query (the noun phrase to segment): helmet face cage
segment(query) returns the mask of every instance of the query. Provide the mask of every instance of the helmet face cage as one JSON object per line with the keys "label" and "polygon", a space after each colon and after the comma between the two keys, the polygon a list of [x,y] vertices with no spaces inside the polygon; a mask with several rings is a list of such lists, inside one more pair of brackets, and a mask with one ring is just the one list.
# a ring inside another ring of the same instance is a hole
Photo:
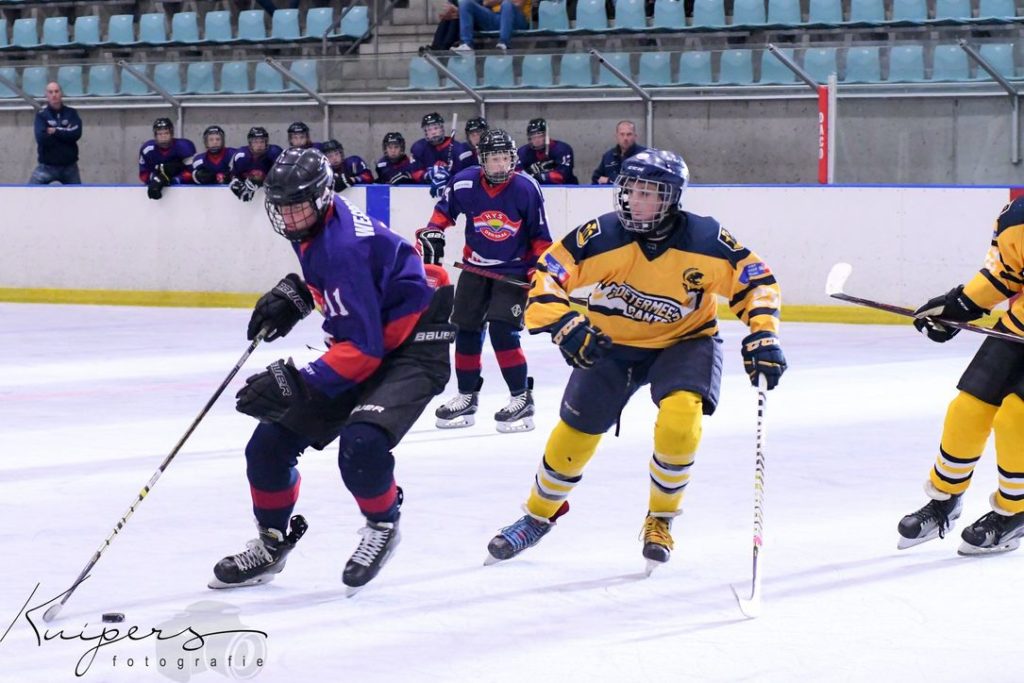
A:
{"label": "helmet face cage", "polygon": [[398,132],[389,132],[384,137],[382,143],[382,151],[384,155],[390,157],[388,153],[388,147],[391,145],[397,145],[400,149],[400,153],[394,158],[397,158],[405,154],[406,144],[404,137]]}
{"label": "helmet face cage", "polygon": [[668,226],[682,208],[682,196],[689,182],[689,171],[682,157],[672,152],[654,149],[648,149],[625,160],[615,183],[614,197],[616,213],[624,228],[634,233],[649,234]]}
{"label": "helmet face cage", "polygon": [[[500,184],[506,182],[513,174],[518,161],[517,149],[514,140],[505,131],[498,129],[491,129],[484,134],[480,141],[478,152],[481,167],[486,178],[491,184]],[[507,159],[507,163],[503,163],[498,166],[488,161],[497,162],[499,156],[503,159]]]}
{"label": "helmet face cage", "polygon": [[[226,138],[224,130],[219,126],[215,125],[211,125],[204,130],[203,137],[204,146],[210,151],[215,153],[220,151],[225,146]],[[208,138],[212,135],[219,136],[220,140],[216,146],[211,146]]]}
{"label": "helmet face cage", "polygon": [[[280,157],[268,176],[266,184],[265,208],[274,231],[292,241],[303,241],[315,235],[321,229],[324,218],[332,203],[333,197],[333,172],[326,157],[316,149],[303,150],[289,150]],[[302,173],[302,169],[293,169],[304,162],[307,169],[310,161],[305,157],[313,153],[319,158],[316,162],[318,167],[313,178],[300,183],[295,187],[286,190],[285,184],[295,182],[288,174]]]}

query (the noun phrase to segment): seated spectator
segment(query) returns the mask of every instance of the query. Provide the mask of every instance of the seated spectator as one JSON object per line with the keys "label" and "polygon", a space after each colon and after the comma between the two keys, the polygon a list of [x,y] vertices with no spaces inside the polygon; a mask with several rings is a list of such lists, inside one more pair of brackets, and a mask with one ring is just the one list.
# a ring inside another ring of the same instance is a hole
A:
{"label": "seated spectator", "polygon": [[345,157],[343,147],[339,141],[331,139],[321,144],[321,150],[327,158],[334,173],[335,179],[334,190],[339,192],[355,184],[368,184],[373,182],[372,172],[361,157],[355,156]]}
{"label": "seated spectator", "polygon": [[376,163],[378,183],[396,185],[413,183],[412,172],[413,168],[411,159],[406,153],[406,143],[404,137],[398,132],[389,132],[383,137],[382,148],[383,155]]}
{"label": "seated spectator", "polygon": [[191,166],[196,150],[191,140],[175,138],[173,124],[170,119],[162,117],[155,120],[153,127],[154,138],[144,143],[140,149],[139,164],[139,177],[141,182],[147,185],[147,193],[150,199],[159,200],[165,187],[172,185],[188,184],[192,182]]}
{"label": "seated spectator", "polygon": [[438,15],[439,23],[429,49],[437,51],[447,50],[456,44],[459,40],[459,12],[457,0],[448,0]]}
{"label": "seated spectator", "polygon": [[459,9],[460,31],[461,43],[451,49],[457,53],[464,54],[473,52],[473,37],[476,30],[490,31],[499,30],[499,41],[496,46],[501,51],[507,50],[512,36],[515,30],[524,30],[529,28],[529,19],[532,11],[531,0],[460,0]]}
{"label": "seated spectator", "polygon": [[76,110],[63,104],[61,87],[56,81],[46,85],[47,106],[35,113],[34,128],[37,145],[37,166],[30,177],[29,184],[47,184],[58,182],[65,185],[82,184],[77,163],[79,154],[77,142],[82,135],[82,122]]}
{"label": "seated spectator", "polygon": [[225,134],[223,129],[216,125],[211,125],[203,132],[203,140],[205,151],[195,156],[192,165],[192,178],[195,183],[201,185],[220,185],[229,184],[231,180],[231,162],[236,150],[225,146]]}
{"label": "seated spectator", "polygon": [[530,120],[527,128],[528,144],[518,149],[519,170],[525,171],[542,185],[577,185],[578,181],[574,174],[573,149],[566,143],[549,138],[547,121],[541,117]]}
{"label": "seated spectator", "polygon": [[479,159],[478,146],[483,135],[489,128],[487,121],[482,117],[476,117],[468,120],[465,127],[466,142],[472,151],[472,157],[468,158],[466,162],[466,166],[479,165]]}
{"label": "seated spectator", "polygon": [[230,185],[230,189],[241,201],[246,202],[251,200],[258,188],[262,186],[265,178],[271,167],[283,150],[280,146],[269,144],[269,134],[265,128],[256,126],[251,128],[247,136],[248,146],[237,151],[233,156],[231,162],[231,171],[233,178]]}
{"label": "seated spectator", "polygon": [[622,161],[646,149],[646,147],[636,144],[636,126],[632,121],[625,120],[618,122],[616,127],[617,145],[604,154],[600,164],[592,175],[592,184],[605,184],[614,183],[620,169]]}

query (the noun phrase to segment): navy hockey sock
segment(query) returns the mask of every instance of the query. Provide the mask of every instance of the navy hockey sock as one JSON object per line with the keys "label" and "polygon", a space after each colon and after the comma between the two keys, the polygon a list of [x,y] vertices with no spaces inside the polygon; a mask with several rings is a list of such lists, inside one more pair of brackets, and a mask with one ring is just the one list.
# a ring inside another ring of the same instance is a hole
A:
{"label": "navy hockey sock", "polygon": [[466,394],[475,392],[481,375],[481,357],[483,345],[484,331],[461,331],[457,333],[455,345],[455,368],[459,392]]}
{"label": "navy hockey sock", "polygon": [[521,347],[519,331],[507,323],[495,321],[490,323],[489,332],[491,343],[504,379],[509,389],[511,394],[519,394],[526,390],[528,370],[525,355]]}
{"label": "navy hockey sock", "polygon": [[389,522],[397,520],[399,503],[394,476],[394,458],[391,452],[390,437],[379,427],[365,423],[355,423],[345,426],[340,435],[339,467],[344,484],[353,495],[362,513],[371,521]]}

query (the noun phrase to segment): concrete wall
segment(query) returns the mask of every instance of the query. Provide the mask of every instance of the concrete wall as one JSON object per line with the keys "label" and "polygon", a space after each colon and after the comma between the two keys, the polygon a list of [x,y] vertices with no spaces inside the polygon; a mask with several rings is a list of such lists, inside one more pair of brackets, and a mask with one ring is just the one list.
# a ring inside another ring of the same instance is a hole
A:
{"label": "concrete wall", "polygon": [[[1009,135],[1009,103],[1005,96],[984,97],[840,99],[836,182],[896,184],[1024,184],[1024,168],[1010,164]],[[681,152],[689,162],[695,183],[816,183],[817,173],[817,106],[814,98],[765,100],[716,100],[656,103],[654,144]],[[587,182],[602,153],[614,144],[614,124],[625,117],[637,121],[641,140],[645,139],[644,110],[639,102],[489,104],[488,118],[492,125],[506,127],[522,144],[528,119],[542,115],[550,121],[552,137],[569,142],[575,148],[578,178]],[[150,137],[153,118],[172,114],[169,107],[142,109],[82,110],[85,128],[82,146],[82,178],[89,183],[135,183],[138,146]],[[459,113],[461,125],[478,111],[469,106],[406,104],[386,106],[335,106],[332,110],[332,134],[344,144],[347,152],[373,161],[380,156],[380,140],[387,131],[400,130],[410,143],[420,136],[419,119],[425,112],[438,110],[449,120],[453,110]],[[308,106],[257,108],[239,106],[187,109],[185,135],[198,142],[203,127],[215,122],[226,128],[229,145],[243,145],[250,125],[267,126],[275,143],[284,143],[286,127],[294,120],[305,119],[319,139],[322,128],[322,110]],[[0,111],[0,135],[6,155],[0,167],[0,183],[24,183],[36,163],[31,112]]]}

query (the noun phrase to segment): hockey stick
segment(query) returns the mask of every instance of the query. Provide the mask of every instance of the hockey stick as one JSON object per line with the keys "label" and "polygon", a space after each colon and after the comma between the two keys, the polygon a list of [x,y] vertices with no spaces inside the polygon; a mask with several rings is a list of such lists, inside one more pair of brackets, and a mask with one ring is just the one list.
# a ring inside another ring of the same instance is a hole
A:
{"label": "hockey stick", "polygon": [[[853,271],[850,264],[841,262],[834,265],[830,271],[826,283],[826,293],[833,298],[855,304],[913,318],[918,318],[912,309],[856,297],[847,294],[843,291],[847,280]],[[942,318],[932,318],[942,325],[978,333],[1015,343],[1024,343],[1024,338],[1012,334],[990,329],[969,323],[953,321]]]}
{"label": "hockey stick", "polygon": [[457,130],[458,116],[458,112],[453,112],[452,119],[452,124],[448,154],[447,169],[450,173],[453,167],[453,152],[455,144],[455,135]]}
{"label": "hockey stick", "polygon": [[461,262],[454,263],[455,268],[487,278],[507,283],[526,289],[530,289],[531,284],[508,275],[497,273]]}
{"label": "hockey stick", "polygon": [[765,421],[767,381],[763,374],[759,374],[757,388],[758,402],[756,438],[756,461],[755,468],[752,573],[750,597],[743,597],[734,585],[732,588],[740,609],[747,618],[757,618],[761,612],[761,574],[759,570],[759,557],[763,542],[765,479]]}
{"label": "hockey stick", "polygon": [[98,562],[101,556],[110,545],[113,539],[123,528],[138,506],[152,489],[162,474],[223,392],[268,332],[265,328],[259,332],[223,381],[167,457],[163,461],[126,512],[117,523],[113,530],[95,552],[71,587],[64,595],[61,601],[47,609],[43,615],[43,620],[49,622],[55,619],[64,605],[82,582],[88,577],[89,573]]}

